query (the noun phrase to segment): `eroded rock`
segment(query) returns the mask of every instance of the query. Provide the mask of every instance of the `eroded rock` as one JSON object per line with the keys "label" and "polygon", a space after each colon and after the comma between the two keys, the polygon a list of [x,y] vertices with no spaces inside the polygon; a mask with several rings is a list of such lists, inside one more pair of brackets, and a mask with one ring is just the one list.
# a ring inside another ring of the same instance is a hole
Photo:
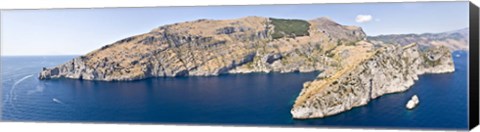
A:
{"label": "eroded rock", "polygon": [[[47,79],[64,78],[107,81],[119,81],[143,79],[150,77],[200,76],[213,76],[228,73],[275,72],[306,72],[323,70],[339,61],[323,55],[326,50],[331,49],[337,45],[337,40],[342,39],[343,43],[361,41],[365,36],[361,28],[354,28],[337,24],[332,21],[325,23],[321,21],[304,21],[313,25],[307,36],[297,36],[293,38],[272,38],[273,27],[269,18],[259,17],[245,17],[245,18],[225,20],[209,20],[205,19],[162,26],[147,33],[126,38],[74,59],[69,62],[50,68],[42,69],[38,79]],[[339,37],[329,36],[334,33],[343,34]],[[317,30],[324,30],[330,34],[319,32]],[[356,37],[346,39],[350,36]],[[328,26],[336,26],[331,28]]]}
{"label": "eroded rock", "polygon": [[419,99],[417,95],[413,95],[409,101],[407,102],[406,107],[406,108],[410,110],[415,108],[419,103]]}
{"label": "eroded rock", "polygon": [[417,44],[402,46],[397,46],[389,45],[382,47],[371,53],[366,52],[366,58],[358,58],[357,61],[350,61],[350,66],[341,68],[332,74],[319,76],[317,79],[305,85],[297,99],[291,111],[292,117],[297,119],[318,118],[322,118],[328,116],[337,114],[351,109],[355,107],[366,105],[369,101],[385,94],[400,92],[407,90],[414,84],[415,80],[418,80],[418,76],[427,73],[443,73],[454,72],[453,60],[450,52],[448,48],[442,46],[429,49],[425,51],[420,51]]}

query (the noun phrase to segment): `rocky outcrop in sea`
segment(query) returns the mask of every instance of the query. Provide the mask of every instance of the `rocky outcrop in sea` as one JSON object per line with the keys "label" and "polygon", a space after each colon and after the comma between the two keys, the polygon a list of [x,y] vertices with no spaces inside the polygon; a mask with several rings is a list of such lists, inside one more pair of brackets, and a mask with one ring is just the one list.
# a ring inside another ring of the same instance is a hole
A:
{"label": "rocky outcrop in sea", "polygon": [[419,103],[420,102],[418,97],[419,96],[416,95],[412,96],[410,100],[407,102],[406,107],[406,108],[410,110],[415,108]]}

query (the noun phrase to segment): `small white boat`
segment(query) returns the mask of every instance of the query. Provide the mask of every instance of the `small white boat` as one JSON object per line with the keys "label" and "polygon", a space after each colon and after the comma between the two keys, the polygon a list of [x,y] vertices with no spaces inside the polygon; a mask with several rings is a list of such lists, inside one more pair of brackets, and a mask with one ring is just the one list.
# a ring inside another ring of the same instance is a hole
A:
{"label": "small white boat", "polygon": [[52,101],[60,104],[62,104],[64,103],[59,100],[55,98],[53,98]]}

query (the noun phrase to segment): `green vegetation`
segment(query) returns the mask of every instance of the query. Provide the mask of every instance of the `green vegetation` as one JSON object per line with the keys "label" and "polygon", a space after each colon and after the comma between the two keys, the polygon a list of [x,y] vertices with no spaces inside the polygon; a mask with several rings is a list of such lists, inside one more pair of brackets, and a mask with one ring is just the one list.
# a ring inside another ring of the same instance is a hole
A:
{"label": "green vegetation", "polygon": [[304,20],[287,19],[283,19],[269,18],[271,22],[274,26],[274,32],[271,34],[273,39],[281,38],[286,37],[293,38],[297,36],[308,36],[309,34],[308,32],[310,25],[311,24]]}
{"label": "green vegetation", "polygon": [[355,42],[350,42],[345,45],[349,46],[355,46]]}
{"label": "green vegetation", "polygon": [[249,62],[244,65],[246,65],[248,69],[253,69],[254,67],[254,66],[253,62]]}
{"label": "green vegetation", "polygon": [[338,39],[337,42],[337,46],[343,45],[348,46],[355,46],[357,42],[360,42],[358,41],[350,41],[343,39]]}
{"label": "green vegetation", "polygon": [[330,58],[333,58],[335,55],[335,53],[330,53],[338,47],[335,47],[330,49],[326,51],[325,52],[326,56]]}
{"label": "green vegetation", "polygon": [[441,60],[430,60],[429,55],[425,53],[424,52],[423,57],[424,59],[426,64],[430,66],[433,66],[434,67],[441,64],[440,61]]}

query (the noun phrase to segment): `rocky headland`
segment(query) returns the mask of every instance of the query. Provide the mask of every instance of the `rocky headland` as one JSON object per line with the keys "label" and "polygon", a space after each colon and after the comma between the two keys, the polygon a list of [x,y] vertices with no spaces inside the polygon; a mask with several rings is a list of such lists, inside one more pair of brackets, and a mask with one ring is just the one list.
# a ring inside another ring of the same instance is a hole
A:
{"label": "rocky headland", "polygon": [[323,70],[339,63],[333,57],[335,53],[329,51],[342,44],[352,44],[366,38],[366,34],[358,27],[340,25],[325,17],[308,21],[300,20],[278,19],[259,17],[246,17],[241,19],[223,20],[208,20],[204,19],[193,21],[162,26],[147,33],[126,38],[74,59],[64,64],[51,68],[44,68],[39,77],[40,79],[67,78],[89,80],[111,81],[134,80],[152,77],[199,76],[213,76],[228,73],[271,72],[309,72],[317,70]]}
{"label": "rocky headland", "polygon": [[418,76],[427,73],[443,73],[454,72],[454,66],[451,53],[447,47],[437,47],[431,48],[425,51],[420,51],[417,44],[412,44],[404,46],[389,45],[379,48],[372,52],[363,53],[364,57],[356,60],[334,72],[322,72],[314,81],[306,82],[291,111],[293,118],[303,119],[312,118],[320,118],[340,113],[362,105],[366,105],[369,101],[385,94],[400,92],[407,90],[418,80]]}
{"label": "rocky headland", "polygon": [[291,112],[295,119],[319,118],[339,113],[366,104],[371,100],[388,93],[393,93],[407,90],[421,74],[454,72],[452,56],[448,47],[442,46],[433,46],[423,49],[416,43],[405,45],[395,45],[371,42],[360,27],[341,25],[325,17],[309,20],[282,19],[261,17],[245,17],[240,19],[222,20],[210,20],[204,19],[167,25],[156,28],[149,32],[120,40],[55,67],[43,68],[39,75],[39,79],[49,79],[64,78],[103,81],[125,81],[142,79],[152,77],[201,76],[214,76],[222,74],[234,74],[258,72],[303,72],[322,71],[315,80],[305,83],[301,92],[297,98]]}

